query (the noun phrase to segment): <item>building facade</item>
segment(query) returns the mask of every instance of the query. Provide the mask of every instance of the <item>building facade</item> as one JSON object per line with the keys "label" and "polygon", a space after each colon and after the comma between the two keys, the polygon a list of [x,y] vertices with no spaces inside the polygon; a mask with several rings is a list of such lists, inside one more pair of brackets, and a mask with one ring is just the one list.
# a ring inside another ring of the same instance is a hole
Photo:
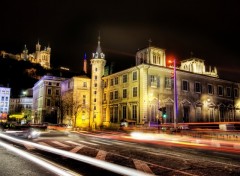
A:
{"label": "building facade", "polygon": [[34,84],[33,91],[33,106],[32,110],[33,122],[36,123],[48,122],[51,123],[59,123],[60,113],[59,107],[60,109],[61,93],[61,88],[60,83],[66,79],[64,78],[59,77],[44,75],[39,81]]}
{"label": "building facade", "polygon": [[7,87],[0,87],[0,122],[5,122],[7,120],[7,116],[9,112],[9,107],[10,99],[11,89]]}
{"label": "building facade", "polygon": [[[103,126],[109,126],[113,124],[118,124],[125,120],[130,120],[136,122],[136,124],[152,123],[156,123],[160,120],[163,123],[174,123],[174,98],[173,66],[168,64],[166,58],[165,49],[150,46],[136,52],[136,66],[114,73],[108,75],[104,75],[106,61],[100,45],[100,37],[97,48],[90,59],[91,65],[91,78],[84,76],[70,78],[72,79],[57,78],[46,76],[34,85],[33,92],[33,105],[34,117],[38,122],[42,122],[46,121],[45,117],[52,112],[56,113],[51,115],[58,119],[61,113],[61,123],[66,123],[77,127],[96,128]],[[180,66],[176,68],[176,73],[174,76],[176,78],[177,106],[176,123],[205,122],[227,122],[240,121],[240,100],[239,95],[240,83],[227,80],[220,79],[216,67],[207,67],[202,59],[192,57],[181,61]],[[162,117],[161,108],[166,108],[166,117]],[[59,92],[61,88],[61,102]],[[60,112],[55,110],[60,108]],[[59,120],[54,121],[59,122]]]}

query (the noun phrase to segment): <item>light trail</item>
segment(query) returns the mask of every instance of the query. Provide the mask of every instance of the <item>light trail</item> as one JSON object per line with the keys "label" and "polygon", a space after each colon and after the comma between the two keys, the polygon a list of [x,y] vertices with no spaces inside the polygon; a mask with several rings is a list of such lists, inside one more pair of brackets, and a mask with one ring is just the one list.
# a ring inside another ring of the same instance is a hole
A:
{"label": "light trail", "polygon": [[78,174],[72,174],[63,170],[64,169],[61,169],[45,161],[40,159],[33,155],[28,153],[13,146],[0,141],[0,146],[1,146],[19,155],[20,156],[21,156],[35,163],[52,172],[62,176],[78,176],[76,175],[81,176]]}
{"label": "light trail", "polygon": [[111,163],[105,162],[107,161],[97,160],[97,159],[82,155],[66,151],[47,146],[43,146],[36,143],[31,142],[18,139],[0,133],[0,137],[11,141],[20,144],[24,144],[33,146],[38,149],[41,150],[53,153],[80,161],[92,165],[96,167],[102,168],[109,171],[120,174],[124,175],[133,176],[152,176],[152,174],[145,173],[137,170]]}

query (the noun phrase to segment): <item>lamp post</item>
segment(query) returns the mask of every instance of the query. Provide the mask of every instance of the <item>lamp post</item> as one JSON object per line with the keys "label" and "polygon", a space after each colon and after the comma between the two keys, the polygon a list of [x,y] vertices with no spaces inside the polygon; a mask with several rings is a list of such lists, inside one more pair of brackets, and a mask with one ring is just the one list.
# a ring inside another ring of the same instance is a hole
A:
{"label": "lamp post", "polygon": [[174,61],[174,126],[175,130],[177,126],[177,117],[178,105],[177,94],[177,90],[176,75],[176,59],[174,59],[173,63]]}

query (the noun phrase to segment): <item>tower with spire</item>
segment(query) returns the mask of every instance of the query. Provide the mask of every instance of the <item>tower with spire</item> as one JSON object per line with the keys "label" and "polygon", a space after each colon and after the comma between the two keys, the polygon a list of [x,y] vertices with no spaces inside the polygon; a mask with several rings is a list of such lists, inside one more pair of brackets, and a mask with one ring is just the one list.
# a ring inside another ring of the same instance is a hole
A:
{"label": "tower with spire", "polygon": [[95,53],[92,54],[92,59],[90,60],[92,68],[91,77],[91,109],[90,120],[90,124],[93,129],[102,125],[103,120],[102,117],[102,94],[103,96],[102,89],[102,77],[104,74],[104,68],[106,64],[105,56],[103,52],[102,51],[100,44],[100,36],[99,34],[98,41],[98,45]]}

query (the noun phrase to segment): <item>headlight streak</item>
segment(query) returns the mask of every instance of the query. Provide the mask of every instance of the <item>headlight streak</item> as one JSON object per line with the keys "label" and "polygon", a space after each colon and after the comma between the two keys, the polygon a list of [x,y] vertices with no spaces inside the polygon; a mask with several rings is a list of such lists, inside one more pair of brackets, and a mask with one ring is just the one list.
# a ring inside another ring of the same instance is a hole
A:
{"label": "headlight streak", "polygon": [[0,146],[1,146],[27,159],[41,166],[46,169],[51,171],[52,172],[62,176],[75,176],[73,175],[68,173],[61,169],[60,169],[57,167],[51,164],[36,157],[35,156],[21,150],[17,148],[7,144],[0,141]]}
{"label": "headlight streak", "polygon": [[122,166],[116,164],[105,162],[107,161],[97,160],[97,159],[82,155],[73,153],[66,151],[58,149],[53,148],[48,146],[43,146],[36,143],[31,142],[18,139],[0,133],[0,137],[11,141],[16,143],[21,144],[29,145],[33,146],[38,149],[53,153],[70,158],[83,162],[87,163],[96,167],[102,168],[108,170],[112,172],[117,173],[124,175],[133,176],[152,176],[152,174],[145,173],[140,171]]}

